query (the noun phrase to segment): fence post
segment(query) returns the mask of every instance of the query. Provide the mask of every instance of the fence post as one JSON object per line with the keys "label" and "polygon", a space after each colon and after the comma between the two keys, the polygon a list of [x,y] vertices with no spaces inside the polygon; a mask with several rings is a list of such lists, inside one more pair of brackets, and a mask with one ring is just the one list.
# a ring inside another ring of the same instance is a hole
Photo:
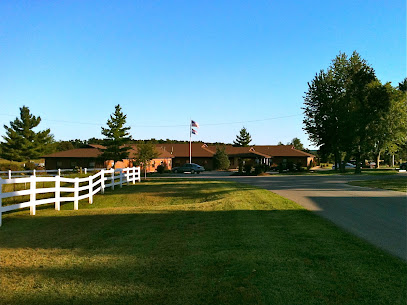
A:
{"label": "fence post", "polygon": [[[93,176],[89,176],[89,203],[92,204],[93,204]],[[86,169],[85,170],[86,172]]]}
{"label": "fence post", "polygon": [[8,170],[8,179],[11,179],[11,174],[12,176],[11,170]]}
{"label": "fence post", "polygon": [[33,169],[33,176],[36,176],[36,171],[37,170]]}
{"label": "fence post", "polygon": [[137,167],[138,177],[138,182],[141,182],[141,174],[140,167]]}
{"label": "fence post", "polygon": [[122,188],[123,180],[123,169],[120,169],[120,173],[119,171],[120,175],[120,188]]}
{"label": "fence post", "polygon": [[101,172],[101,193],[104,194],[105,186],[105,182],[104,169],[102,169]]}
{"label": "fence post", "polygon": [[55,210],[59,211],[60,209],[60,192],[61,194],[60,187],[60,176],[56,176],[55,179]]}
{"label": "fence post", "polygon": [[87,174],[87,168],[84,168],[84,174]]}
{"label": "fence post", "polygon": [[78,201],[79,193],[79,178],[77,177],[75,178],[74,187],[74,210],[78,210],[78,203],[79,199]]}
{"label": "fence post", "polygon": [[0,176],[0,228],[2,224],[2,188],[3,180]]}
{"label": "fence post", "polygon": [[132,184],[135,184],[136,177],[135,173],[136,174],[135,168],[136,169],[133,165],[132,170]]}
{"label": "fence post", "polygon": [[114,190],[114,185],[115,187],[114,182],[114,177],[115,173],[114,175],[115,169],[114,168],[110,170],[112,170],[111,179],[112,186],[111,184],[111,189]]}
{"label": "fence post", "polygon": [[36,213],[36,207],[35,203],[36,197],[36,178],[33,174],[30,178],[30,215],[35,215]]}
{"label": "fence post", "polygon": [[130,180],[130,168],[126,168],[126,174],[125,178],[126,176],[126,182],[128,187]]}
{"label": "fence post", "polygon": [[61,169],[59,167],[58,172],[58,176],[61,176]]}

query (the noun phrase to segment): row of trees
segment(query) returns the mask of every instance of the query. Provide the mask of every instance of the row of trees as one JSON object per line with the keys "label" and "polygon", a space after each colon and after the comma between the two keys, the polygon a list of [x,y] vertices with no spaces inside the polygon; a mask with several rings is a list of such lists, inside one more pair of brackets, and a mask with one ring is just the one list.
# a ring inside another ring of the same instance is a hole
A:
{"label": "row of trees", "polygon": [[407,80],[400,83],[398,87],[394,87],[389,83],[382,84],[376,77],[374,69],[355,51],[350,57],[343,53],[337,55],[327,70],[321,70],[308,85],[308,90],[305,94],[304,101],[304,129],[308,134],[311,141],[325,154],[333,153],[336,164],[342,164],[341,161],[352,158],[356,158],[356,174],[361,171],[360,165],[362,160],[373,151],[379,161],[382,152],[396,153],[407,140],[406,130],[407,114],[406,94]]}

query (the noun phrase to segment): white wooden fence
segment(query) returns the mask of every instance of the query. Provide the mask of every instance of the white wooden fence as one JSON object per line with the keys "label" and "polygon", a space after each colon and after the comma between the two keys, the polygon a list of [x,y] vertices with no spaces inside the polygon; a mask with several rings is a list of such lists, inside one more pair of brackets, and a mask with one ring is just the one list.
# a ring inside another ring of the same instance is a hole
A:
{"label": "white wooden fence", "polygon": [[[30,207],[30,215],[36,215],[36,206],[46,204],[55,203],[55,210],[60,210],[60,206],[61,202],[74,201],[74,210],[78,210],[79,206],[79,200],[88,198],[91,205],[93,202],[93,196],[99,192],[104,193],[105,188],[110,187],[113,191],[117,184],[121,188],[125,182],[128,186],[131,181],[134,185],[136,181],[140,181],[140,167],[131,167],[133,168],[102,170],[94,175],[83,178],[66,178],[59,176],[52,177],[32,176],[26,178],[0,179],[0,227],[2,223],[2,213],[13,210]],[[30,195],[30,200],[25,202],[10,205],[2,206],[2,198]],[[2,192],[3,185],[12,184],[25,184],[29,183],[29,189],[10,192]],[[37,188],[37,182],[54,182],[54,186],[46,188]],[[54,197],[42,199],[37,199],[36,194],[54,193]],[[72,185],[72,187],[61,187],[61,182]],[[73,195],[64,197],[60,195],[64,193],[73,193]]]}
{"label": "white wooden fence", "polygon": [[[40,173],[45,173],[46,175],[55,176],[57,175],[60,176],[65,173],[71,173],[77,170],[75,169],[67,169],[45,170],[38,170],[34,169],[32,170],[14,171],[10,170],[4,171],[0,171],[0,176],[4,175],[9,177],[8,178],[8,179],[12,179],[14,177],[26,177],[28,173],[35,176]],[[79,172],[87,174],[87,172],[99,171],[103,168],[81,168]]]}

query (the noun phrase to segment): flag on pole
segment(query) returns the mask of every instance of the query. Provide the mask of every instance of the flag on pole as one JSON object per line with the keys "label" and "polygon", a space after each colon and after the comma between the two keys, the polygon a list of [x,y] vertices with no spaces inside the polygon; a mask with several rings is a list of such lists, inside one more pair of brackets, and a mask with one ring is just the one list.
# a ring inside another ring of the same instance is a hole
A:
{"label": "flag on pole", "polygon": [[197,124],[194,120],[191,120],[191,125],[192,127],[196,127],[199,128],[198,122]]}
{"label": "flag on pole", "polygon": [[197,132],[195,129],[194,129],[192,129],[192,134],[195,134],[196,136]]}

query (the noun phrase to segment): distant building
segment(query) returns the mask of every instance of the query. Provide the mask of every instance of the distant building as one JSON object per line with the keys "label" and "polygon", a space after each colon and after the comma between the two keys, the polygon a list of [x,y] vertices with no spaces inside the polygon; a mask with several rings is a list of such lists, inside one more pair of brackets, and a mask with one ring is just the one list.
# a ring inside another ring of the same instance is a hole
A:
{"label": "distant building", "polygon": [[[231,145],[222,145],[225,149],[230,161],[230,169],[236,169],[239,165],[239,160],[251,161],[254,164],[265,164],[271,166],[277,166],[281,163],[292,162],[296,164],[301,163],[302,166],[308,166],[315,159],[314,155],[295,149],[290,145],[256,145],[248,147],[235,147]],[[77,167],[88,168],[112,168],[112,160],[102,160],[100,156],[104,147],[100,145],[91,144],[86,147],[59,152],[44,156],[46,169],[71,168]],[[157,166],[161,164],[166,165],[168,169],[179,166],[189,162],[189,143],[181,144],[156,144],[157,158],[152,160],[146,171],[151,172],[156,171]],[[216,146],[209,146],[203,143],[192,143],[191,147],[192,155],[192,162],[203,166],[208,170],[213,169],[213,158],[216,151]],[[137,165],[135,160],[137,152],[137,145],[131,145],[129,158],[125,160],[119,161],[114,164],[114,168],[123,168],[129,166]]]}

